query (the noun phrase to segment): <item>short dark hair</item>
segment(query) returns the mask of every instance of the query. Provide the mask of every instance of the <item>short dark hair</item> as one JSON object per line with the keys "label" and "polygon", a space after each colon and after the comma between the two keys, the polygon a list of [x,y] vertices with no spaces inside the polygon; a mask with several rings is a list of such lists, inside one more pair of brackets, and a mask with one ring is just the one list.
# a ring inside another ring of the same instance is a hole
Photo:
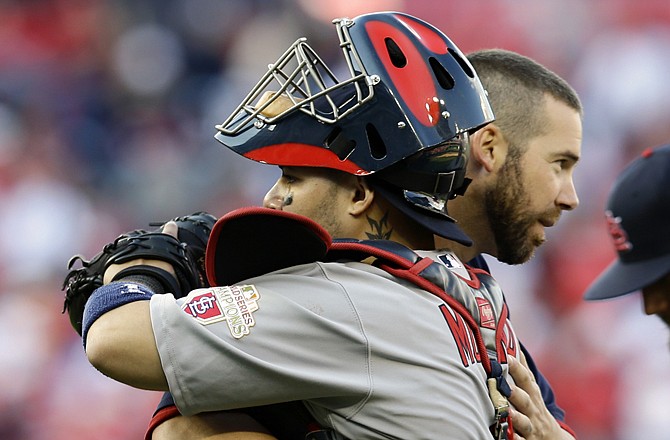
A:
{"label": "short dark hair", "polygon": [[489,100],[495,115],[495,123],[499,126],[510,143],[522,147],[529,138],[542,134],[545,127],[543,105],[547,94],[578,112],[581,116],[583,112],[582,104],[575,90],[561,77],[536,61],[515,52],[501,49],[485,49],[470,53],[467,57],[475,69],[488,93]]}

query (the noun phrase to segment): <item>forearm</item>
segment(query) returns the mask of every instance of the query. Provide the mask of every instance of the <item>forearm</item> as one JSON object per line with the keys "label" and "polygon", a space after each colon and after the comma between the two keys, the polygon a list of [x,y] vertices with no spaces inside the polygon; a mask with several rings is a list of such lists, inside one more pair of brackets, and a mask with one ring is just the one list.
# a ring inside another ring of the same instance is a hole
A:
{"label": "forearm", "polygon": [[85,344],[86,353],[90,363],[104,374],[118,381],[140,389],[168,391],[167,381],[163,372],[153,334],[148,300],[141,300],[125,304],[108,311],[93,321],[88,328]]}

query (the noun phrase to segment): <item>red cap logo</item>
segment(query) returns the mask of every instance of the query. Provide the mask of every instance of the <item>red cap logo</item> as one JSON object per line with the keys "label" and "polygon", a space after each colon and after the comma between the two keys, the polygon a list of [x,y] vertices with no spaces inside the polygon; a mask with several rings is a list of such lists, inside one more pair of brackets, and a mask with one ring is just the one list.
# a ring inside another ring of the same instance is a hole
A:
{"label": "red cap logo", "polygon": [[614,217],[613,213],[609,210],[605,212],[606,216],[608,227],[609,232],[614,244],[615,248],[618,252],[630,251],[633,247],[632,243],[629,241],[628,236],[626,232],[623,228],[621,224],[621,217]]}

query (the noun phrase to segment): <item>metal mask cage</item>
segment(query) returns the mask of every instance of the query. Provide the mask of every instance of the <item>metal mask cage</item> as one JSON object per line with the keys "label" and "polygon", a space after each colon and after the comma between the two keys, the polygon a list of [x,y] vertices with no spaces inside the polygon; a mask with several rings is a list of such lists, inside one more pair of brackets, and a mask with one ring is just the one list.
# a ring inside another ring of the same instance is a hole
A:
{"label": "metal mask cage", "polygon": [[373,86],[381,80],[377,75],[368,75],[357,51],[352,42],[348,29],[354,22],[349,19],[336,19],[334,22],[346,64],[351,77],[341,81],[309,45],[304,37],[297,40],[275,63],[270,65],[268,70],[242,102],[222,124],[216,126],[217,130],[226,135],[236,135],[253,123],[273,124],[288,114],[297,110],[305,113],[324,123],[333,124],[347,115],[369,100],[374,96]]}

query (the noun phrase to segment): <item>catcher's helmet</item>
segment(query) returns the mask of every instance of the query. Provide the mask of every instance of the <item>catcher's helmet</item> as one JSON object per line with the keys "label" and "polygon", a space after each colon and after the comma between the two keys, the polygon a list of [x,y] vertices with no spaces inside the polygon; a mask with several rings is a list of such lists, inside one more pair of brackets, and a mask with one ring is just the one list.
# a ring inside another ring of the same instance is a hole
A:
{"label": "catcher's helmet", "polygon": [[[282,166],[308,166],[332,168],[357,175],[371,175],[399,189],[436,195],[445,200],[462,186],[468,157],[467,134],[493,120],[493,115],[484,90],[473,68],[455,44],[443,33],[428,23],[407,14],[395,12],[382,12],[334,20],[349,77],[341,81],[307,43],[306,38],[300,38],[275,62],[238,107],[217,129],[216,139],[234,151],[256,161]],[[443,211],[430,203],[426,207],[423,200],[420,204],[427,209]],[[412,204],[418,197],[405,197]]]}

